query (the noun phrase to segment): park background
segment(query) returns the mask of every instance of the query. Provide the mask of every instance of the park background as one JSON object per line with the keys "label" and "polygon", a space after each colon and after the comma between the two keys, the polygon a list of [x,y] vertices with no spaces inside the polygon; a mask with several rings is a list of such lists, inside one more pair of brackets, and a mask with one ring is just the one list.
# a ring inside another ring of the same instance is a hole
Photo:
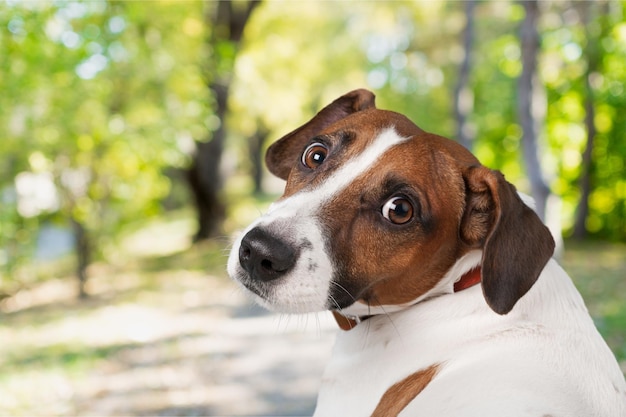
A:
{"label": "park background", "polygon": [[365,87],[376,92],[378,107],[402,112],[426,130],[457,139],[474,152],[485,165],[502,171],[519,189],[535,196],[544,217],[556,234],[564,237],[562,261],[584,296],[594,320],[626,372],[626,1],[466,1],[462,2],[256,1],[4,1],[0,3],[0,414],[5,415],[290,415],[311,413],[319,377],[332,342],[333,327],[324,313],[303,317],[274,316],[258,309],[227,279],[224,268],[231,238],[280,194],[281,183],[267,174],[262,164],[263,151],[274,140],[308,120],[320,108],[351,89]]}

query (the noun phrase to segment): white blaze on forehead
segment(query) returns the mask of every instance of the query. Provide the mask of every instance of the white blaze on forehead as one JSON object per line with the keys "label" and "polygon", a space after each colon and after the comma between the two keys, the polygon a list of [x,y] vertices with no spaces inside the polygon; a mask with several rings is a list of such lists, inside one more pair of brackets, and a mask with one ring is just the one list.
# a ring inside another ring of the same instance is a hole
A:
{"label": "white blaze on forehead", "polygon": [[[346,188],[375,164],[380,157],[393,147],[407,140],[391,127],[383,130],[363,152],[344,162],[338,170],[316,187],[298,192],[272,205],[267,213],[254,222],[242,233],[242,237],[251,229],[258,226],[269,228],[278,226],[285,239],[298,246],[306,240],[307,246],[303,248],[295,267],[272,288],[270,300],[258,300],[269,309],[285,312],[314,312],[336,307],[328,304],[331,281],[334,273],[332,260],[327,248],[323,226],[316,215],[326,202]],[[241,242],[241,237],[235,243],[231,252],[228,263],[229,274],[234,277],[244,274],[238,260],[238,252]],[[288,222],[289,227],[284,227],[284,221]]]}
{"label": "white blaze on forehead", "polygon": [[345,188],[359,176],[366,171],[387,151],[394,146],[409,139],[399,135],[394,129],[390,127],[382,131],[374,141],[362,153],[346,163],[326,181],[322,187],[326,196],[330,195],[334,195]]}
{"label": "white blaze on forehead", "polygon": [[[292,200],[299,200],[306,201],[303,207],[312,208],[317,208],[320,203],[328,200],[339,193],[346,188],[360,176],[368,170],[383,155],[390,149],[395,146],[408,140],[410,138],[400,136],[392,126],[383,130],[374,140],[372,144],[368,145],[362,153],[357,155],[353,158],[344,162],[341,167],[316,188],[296,193],[288,198],[274,204],[270,208],[270,213],[281,209],[286,206],[290,206],[294,204]],[[299,203],[297,206],[302,207]]]}

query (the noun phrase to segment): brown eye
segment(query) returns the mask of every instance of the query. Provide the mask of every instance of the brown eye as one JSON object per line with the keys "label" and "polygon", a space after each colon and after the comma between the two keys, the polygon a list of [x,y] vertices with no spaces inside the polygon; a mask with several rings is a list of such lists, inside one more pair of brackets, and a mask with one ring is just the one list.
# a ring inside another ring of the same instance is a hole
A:
{"label": "brown eye", "polygon": [[388,200],[382,207],[382,215],[388,220],[395,224],[404,224],[412,219],[414,210],[410,201],[404,197],[396,196]]}
{"label": "brown eye", "polygon": [[313,143],[306,148],[302,156],[302,162],[307,168],[313,169],[317,168],[326,158],[328,154],[328,150],[327,147],[320,143]]}

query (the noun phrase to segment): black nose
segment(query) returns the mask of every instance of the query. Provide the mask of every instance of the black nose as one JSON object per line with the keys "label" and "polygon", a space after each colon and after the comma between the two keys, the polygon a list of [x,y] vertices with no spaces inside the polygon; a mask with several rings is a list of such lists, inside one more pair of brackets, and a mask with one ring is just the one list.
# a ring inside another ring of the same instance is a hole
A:
{"label": "black nose", "polygon": [[239,258],[241,266],[248,272],[254,280],[269,281],[279,278],[289,271],[296,263],[298,255],[297,251],[291,245],[267,232],[260,228],[256,227],[251,230],[243,237],[239,251]]}

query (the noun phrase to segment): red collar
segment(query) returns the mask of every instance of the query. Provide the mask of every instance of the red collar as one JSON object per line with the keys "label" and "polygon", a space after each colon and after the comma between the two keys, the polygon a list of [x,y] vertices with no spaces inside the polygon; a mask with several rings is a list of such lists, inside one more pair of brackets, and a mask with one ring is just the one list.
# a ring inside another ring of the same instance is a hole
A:
{"label": "red collar", "polygon": [[[455,293],[471,287],[481,282],[481,269],[479,265],[464,274],[458,281],[454,283],[454,291]],[[351,330],[353,328],[361,322],[371,317],[372,316],[355,316],[347,317],[338,312],[333,310],[332,312],[340,328],[345,331]]]}
{"label": "red collar", "polygon": [[465,273],[460,279],[460,280],[454,283],[454,292],[458,292],[471,287],[481,282],[481,270],[480,266],[479,266]]}

